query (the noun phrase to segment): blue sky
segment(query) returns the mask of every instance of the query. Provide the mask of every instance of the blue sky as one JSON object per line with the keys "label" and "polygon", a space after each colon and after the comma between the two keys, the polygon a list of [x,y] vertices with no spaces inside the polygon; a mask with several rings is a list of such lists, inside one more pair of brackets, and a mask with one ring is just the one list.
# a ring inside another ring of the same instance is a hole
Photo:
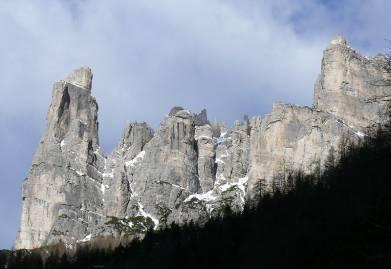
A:
{"label": "blue sky", "polygon": [[276,100],[311,106],[315,79],[320,69],[322,52],[332,37],[338,34],[346,36],[354,48],[368,55],[383,51],[387,44],[384,39],[391,38],[389,14],[391,10],[391,1],[385,0],[308,1],[296,0],[155,0],[113,1],[95,0],[5,0],[0,2],[0,75],[0,91],[2,103],[0,107],[0,146],[2,153],[0,160],[1,177],[0,200],[0,248],[11,248],[19,225],[21,182],[26,177],[34,153],[45,124],[46,113],[50,102],[53,81],[63,79],[70,71],[79,66],[89,65],[94,71],[93,93],[99,104],[100,137],[102,146],[107,153],[115,146],[126,123],[131,120],[145,120],[155,128],[173,105],[181,105],[195,111],[207,108],[210,119],[223,121],[228,125],[245,115],[266,114]]}

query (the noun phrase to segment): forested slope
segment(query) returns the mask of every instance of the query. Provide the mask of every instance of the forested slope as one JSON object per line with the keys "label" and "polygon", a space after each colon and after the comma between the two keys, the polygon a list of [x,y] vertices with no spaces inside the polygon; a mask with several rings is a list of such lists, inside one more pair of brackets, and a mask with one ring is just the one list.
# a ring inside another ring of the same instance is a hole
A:
{"label": "forested slope", "polygon": [[[391,268],[391,154],[390,132],[386,130],[379,130],[375,135],[358,146],[346,145],[341,158],[337,161],[330,155],[326,172],[321,175],[303,176],[299,173],[289,176],[282,188],[276,188],[275,193],[263,195],[257,207],[253,209],[246,208],[242,214],[232,214],[227,210],[225,219],[212,219],[203,228],[190,224],[181,227],[174,225],[167,229],[159,231],[150,231],[141,242],[135,241],[125,246],[121,246],[113,250],[97,250],[96,248],[80,247],[74,257],[57,257],[54,252],[47,260],[45,268],[207,268]],[[42,262],[39,255],[24,251],[12,252],[2,251],[0,259],[0,263],[9,263],[9,268],[42,268]]]}

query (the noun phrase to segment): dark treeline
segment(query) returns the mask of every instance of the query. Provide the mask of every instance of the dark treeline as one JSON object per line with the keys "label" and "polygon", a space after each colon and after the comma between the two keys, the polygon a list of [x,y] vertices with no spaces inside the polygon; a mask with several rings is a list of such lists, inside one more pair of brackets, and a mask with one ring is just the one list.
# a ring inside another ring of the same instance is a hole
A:
{"label": "dark treeline", "polygon": [[294,187],[278,190],[272,195],[263,195],[257,207],[253,209],[246,208],[242,214],[232,214],[227,210],[225,219],[212,219],[203,228],[190,224],[181,227],[174,225],[164,230],[148,232],[144,240],[133,242],[125,246],[120,246],[113,250],[89,250],[85,248],[79,248],[76,254],[70,258],[53,254],[43,263],[39,255],[19,251],[15,253],[3,252],[0,256],[0,264],[8,260],[9,268],[177,268],[349,268],[391,268],[391,154],[390,132],[379,130],[374,138],[368,138],[360,145],[346,147],[337,163],[331,155],[326,171],[322,175],[306,176],[299,174],[288,177],[294,183]]}

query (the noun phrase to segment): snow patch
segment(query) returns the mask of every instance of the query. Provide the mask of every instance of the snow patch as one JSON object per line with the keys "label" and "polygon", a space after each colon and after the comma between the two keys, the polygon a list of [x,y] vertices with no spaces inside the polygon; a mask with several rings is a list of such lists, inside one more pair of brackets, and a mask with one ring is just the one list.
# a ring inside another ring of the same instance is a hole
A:
{"label": "snow patch", "polygon": [[81,176],[85,176],[86,175],[82,172],[77,170],[75,170],[76,173]]}
{"label": "snow patch", "polygon": [[94,152],[94,154],[95,154],[105,159],[105,163],[106,161],[106,159],[104,155],[102,155],[101,149],[99,145]]}
{"label": "snow patch", "polygon": [[131,220],[129,223],[128,221],[128,225],[131,229],[134,225],[132,221]]}
{"label": "snow patch", "polygon": [[219,197],[215,196],[215,189],[213,189],[205,193],[197,194],[193,194],[188,197],[184,200],[185,204],[187,202],[193,201],[191,200],[196,199],[200,201],[204,201],[206,204],[205,206],[208,213],[210,216],[214,209],[213,205],[213,201],[214,201]]}
{"label": "snow patch", "polygon": [[[243,187],[247,184],[248,180],[248,176],[242,178],[239,178],[238,182],[238,185]],[[245,192],[245,189],[240,188],[244,191],[242,192]]]}
{"label": "snow patch", "polygon": [[181,186],[173,183],[172,183],[164,181],[155,181],[158,183],[167,184],[177,188],[179,188],[183,190],[186,189]]}
{"label": "snow patch", "polygon": [[107,177],[114,178],[114,173],[113,172],[107,173],[106,172],[102,174],[103,177]]}
{"label": "snow patch", "polygon": [[220,164],[224,164],[225,163],[222,159],[218,158],[216,158],[215,163]]}
{"label": "snow patch", "polygon": [[362,138],[363,137],[365,137],[365,134],[359,131],[355,132],[356,135]]}
{"label": "snow patch", "polygon": [[60,146],[62,150],[63,148],[66,144],[64,140],[63,139],[60,143]]}
{"label": "snow patch", "polygon": [[221,181],[227,181],[224,175],[222,174],[224,173],[221,173],[216,176],[216,180],[214,186],[215,184],[215,187],[221,184]]}
{"label": "snow patch", "polygon": [[86,178],[90,180],[91,181],[92,181],[97,184],[100,185],[101,185],[101,182],[98,181],[88,176]]}
{"label": "snow patch", "polygon": [[219,186],[219,189],[223,192],[234,186],[237,186],[245,195],[245,185],[247,184],[248,178],[249,177],[244,177],[239,179],[238,178],[238,182],[228,183],[224,184]]}
{"label": "snow patch", "polygon": [[[239,189],[241,190],[240,197],[240,199],[244,207],[246,192],[246,188],[248,179],[247,175],[246,177],[240,178],[239,178],[237,182],[221,184],[218,182],[216,182],[214,188],[211,190],[207,192],[199,194],[193,194],[187,197],[184,201],[185,203],[188,202],[192,201],[192,199],[196,199],[200,201],[204,201],[206,204],[206,208],[209,216],[214,209],[213,206],[213,202],[219,198],[216,194],[225,192],[226,191],[235,186]],[[221,175],[221,179],[225,180],[224,176]]]}
{"label": "snow patch", "polygon": [[83,242],[87,242],[91,240],[92,236],[90,233],[89,235],[88,235],[84,238],[80,240],[75,241],[78,243]]}
{"label": "snow patch", "polygon": [[80,84],[76,82],[65,81],[65,82],[78,87],[82,89],[87,89],[85,86],[85,85]]}
{"label": "snow patch", "polygon": [[241,201],[243,204],[244,206],[246,193],[246,188],[248,179],[247,175],[246,177],[240,178],[239,178],[237,182],[230,183],[226,183],[219,186],[217,187],[222,191],[220,192],[224,192],[228,190],[233,187],[236,187],[240,189],[241,191],[240,197]]}
{"label": "snow patch", "polygon": [[73,168],[68,168],[73,171],[80,176],[86,176],[86,174],[80,171]]}
{"label": "snow patch", "polygon": [[134,190],[131,183],[130,185],[129,183],[129,187],[131,192],[130,198],[134,198],[138,196],[138,195]]}
{"label": "snow patch", "polygon": [[226,149],[226,154],[222,154],[218,157],[216,157],[215,163],[220,164],[225,164],[225,161],[222,159],[227,159],[225,158],[229,157],[229,154],[227,150]]}
{"label": "snow patch", "polygon": [[80,118],[79,121],[79,122],[86,126],[88,126],[88,125],[84,120],[83,122]]}
{"label": "snow patch", "polygon": [[217,142],[217,144],[220,144],[228,140],[230,140],[233,138],[229,137],[225,137],[227,136],[227,132],[222,132],[224,133],[221,133],[220,137],[216,138]]}
{"label": "snow patch", "polygon": [[136,157],[129,161],[125,162],[126,167],[127,166],[129,166],[133,167],[135,165],[144,158],[145,154],[145,151],[141,151]]}
{"label": "snow patch", "polygon": [[186,189],[176,184],[170,184],[173,186],[177,188],[184,189],[182,190]]}
{"label": "snow patch", "polygon": [[365,134],[360,131],[356,131],[358,130],[354,127],[347,124],[341,119],[336,119],[336,122],[341,124],[345,126],[349,129],[355,134],[361,138],[365,137]]}
{"label": "snow patch", "polygon": [[159,224],[159,221],[150,214],[145,212],[144,209],[143,205],[139,202],[138,201],[139,215],[140,215],[144,217],[145,218],[149,217],[154,223],[154,229],[156,230]]}
{"label": "snow patch", "polygon": [[220,157],[221,158],[227,158],[229,155],[228,151],[226,149],[226,153],[225,154],[221,154]]}
{"label": "snow patch", "polygon": [[195,198],[202,201],[208,202],[216,200],[217,198],[214,194],[214,190],[211,190],[205,193],[197,194],[193,194],[187,197],[184,201],[186,204],[186,202],[190,202],[193,198]]}
{"label": "snow patch", "polygon": [[83,223],[88,224],[88,222],[83,219],[79,217],[78,220],[79,221]]}
{"label": "snow patch", "polygon": [[103,184],[102,183],[100,189],[102,193],[103,195],[105,192],[106,186]]}

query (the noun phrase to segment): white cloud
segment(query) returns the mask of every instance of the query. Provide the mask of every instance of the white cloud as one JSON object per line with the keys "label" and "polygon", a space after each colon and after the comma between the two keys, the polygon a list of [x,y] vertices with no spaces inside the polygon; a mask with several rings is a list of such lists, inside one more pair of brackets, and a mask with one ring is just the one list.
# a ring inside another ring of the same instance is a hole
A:
{"label": "white cloud", "polygon": [[[147,120],[155,126],[172,105],[180,104],[197,110],[205,106],[212,116],[229,122],[245,113],[265,112],[262,106],[275,100],[287,99],[307,104],[311,102],[312,85],[319,68],[321,45],[317,39],[300,39],[289,25],[275,18],[272,4],[267,2],[255,9],[249,2],[239,5],[235,2],[212,0],[130,1],[49,1],[15,1],[2,3],[1,29],[7,33],[2,39],[1,50],[8,53],[0,64],[0,69],[7,79],[1,93],[9,105],[1,108],[2,115],[36,112],[37,120],[41,122],[50,97],[50,88],[53,81],[62,78],[75,67],[82,65],[90,65],[95,72],[94,91],[101,108],[102,136],[106,135],[108,130],[117,130],[107,135],[112,139],[111,134],[119,134],[126,119]],[[258,98],[258,102],[251,103],[259,106],[249,108],[241,103],[246,99]]]}

